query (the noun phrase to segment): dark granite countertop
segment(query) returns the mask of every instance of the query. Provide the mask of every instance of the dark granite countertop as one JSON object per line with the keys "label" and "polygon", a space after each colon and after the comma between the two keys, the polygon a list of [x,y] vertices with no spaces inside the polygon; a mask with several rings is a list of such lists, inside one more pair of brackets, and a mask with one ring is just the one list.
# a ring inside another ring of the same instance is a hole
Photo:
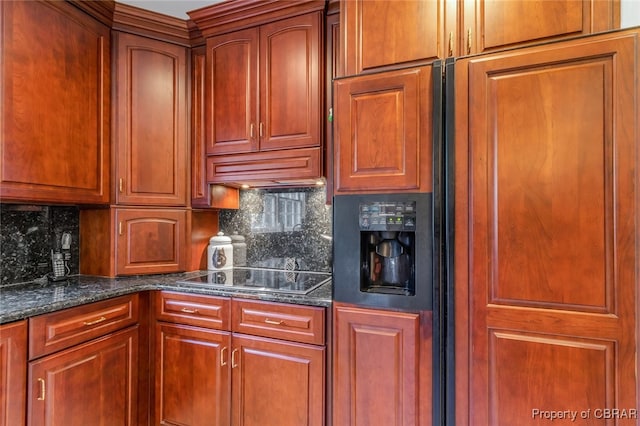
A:
{"label": "dark granite countertop", "polygon": [[332,300],[331,280],[306,294],[294,294],[252,291],[188,284],[180,281],[206,273],[206,271],[195,271],[186,273],[110,278],[80,275],[69,277],[67,281],[53,282],[34,282],[5,286],[0,289],[0,324],[11,322],[50,312],[140,291],[153,290],[168,290],[189,293],[243,298],[297,304],[330,307]]}

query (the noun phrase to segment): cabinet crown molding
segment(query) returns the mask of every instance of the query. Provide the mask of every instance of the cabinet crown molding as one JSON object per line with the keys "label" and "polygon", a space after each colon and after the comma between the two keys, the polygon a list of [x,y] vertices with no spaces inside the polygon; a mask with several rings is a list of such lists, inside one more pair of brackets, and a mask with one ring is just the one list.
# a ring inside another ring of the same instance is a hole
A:
{"label": "cabinet crown molding", "polygon": [[113,15],[113,30],[121,31],[148,37],[189,47],[191,46],[191,40],[190,35],[191,29],[187,20],[185,20],[121,3],[116,3]]}
{"label": "cabinet crown molding", "polygon": [[226,1],[202,8],[187,12],[205,38],[245,28],[251,27],[305,13],[324,10],[326,6],[326,0],[306,0],[292,1],[270,0],[239,0],[235,1]]}

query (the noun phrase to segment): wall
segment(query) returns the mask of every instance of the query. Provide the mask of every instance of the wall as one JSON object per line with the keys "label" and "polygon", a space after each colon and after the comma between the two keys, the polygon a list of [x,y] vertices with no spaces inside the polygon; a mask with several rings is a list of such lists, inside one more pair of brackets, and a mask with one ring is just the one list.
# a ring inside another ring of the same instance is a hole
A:
{"label": "wall", "polygon": [[621,28],[625,28],[637,26],[640,26],[640,0],[621,0],[620,6],[621,8]]}
{"label": "wall", "polygon": [[79,247],[78,243],[79,229],[79,211],[77,207],[55,206],[37,206],[0,204],[0,287],[7,285],[35,280],[44,276],[51,271],[51,251],[59,240],[63,232],[71,232],[71,259],[68,264],[71,274],[78,274]]}
{"label": "wall", "polygon": [[[331,259],[332,211],[331,206],[326,205],[325,188],[270,191],[262,190],[241,190],[240,195],[240,210],[224,210],[219,214],[220,230],[227,235],[238,233],[246,238],[247,248],[247,261],[249,266],[263,266],[282,267],[280,260],[287,257],[296,258],[301,269],[326,272],[331,272]],[[282,206],[286,204],[296,204],[293,194],[304,194],[304,201],[300,207],[304,213],[304,218],[292,211],[281,212],[280,216],[287,216],[288,221],[273,222],[269,210],[275,207],[272,202],[277,201]]]}

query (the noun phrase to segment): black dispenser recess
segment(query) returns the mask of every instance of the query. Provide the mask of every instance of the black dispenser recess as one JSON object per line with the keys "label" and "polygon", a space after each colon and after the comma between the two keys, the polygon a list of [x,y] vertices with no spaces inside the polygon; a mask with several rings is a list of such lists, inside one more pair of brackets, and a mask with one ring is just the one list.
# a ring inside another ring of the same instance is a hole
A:
{"label": "black dispenser recess", "polygon": [[430,310],[432,306],[432,260],[433,242],[432,197],[430,193],[402,194],[340,195],[334,197],[334,263],[333,278],[334,300],[344,302],[377,307],[385,307],[412,310]]}

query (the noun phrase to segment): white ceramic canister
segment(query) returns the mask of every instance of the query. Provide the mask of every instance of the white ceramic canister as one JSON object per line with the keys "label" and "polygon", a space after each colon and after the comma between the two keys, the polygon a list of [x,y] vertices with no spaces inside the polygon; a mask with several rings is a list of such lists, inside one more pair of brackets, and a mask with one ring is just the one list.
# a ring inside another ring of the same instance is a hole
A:
{"label": "white ceramic canister", "polygon": [[208,252],[208,270],[213,271],[217,271],[229,269],[233,268],[233,247],[231,243],[231,237],[225,236],[223,232],[219,232],[216,236],[211,237],[209,241]]}

